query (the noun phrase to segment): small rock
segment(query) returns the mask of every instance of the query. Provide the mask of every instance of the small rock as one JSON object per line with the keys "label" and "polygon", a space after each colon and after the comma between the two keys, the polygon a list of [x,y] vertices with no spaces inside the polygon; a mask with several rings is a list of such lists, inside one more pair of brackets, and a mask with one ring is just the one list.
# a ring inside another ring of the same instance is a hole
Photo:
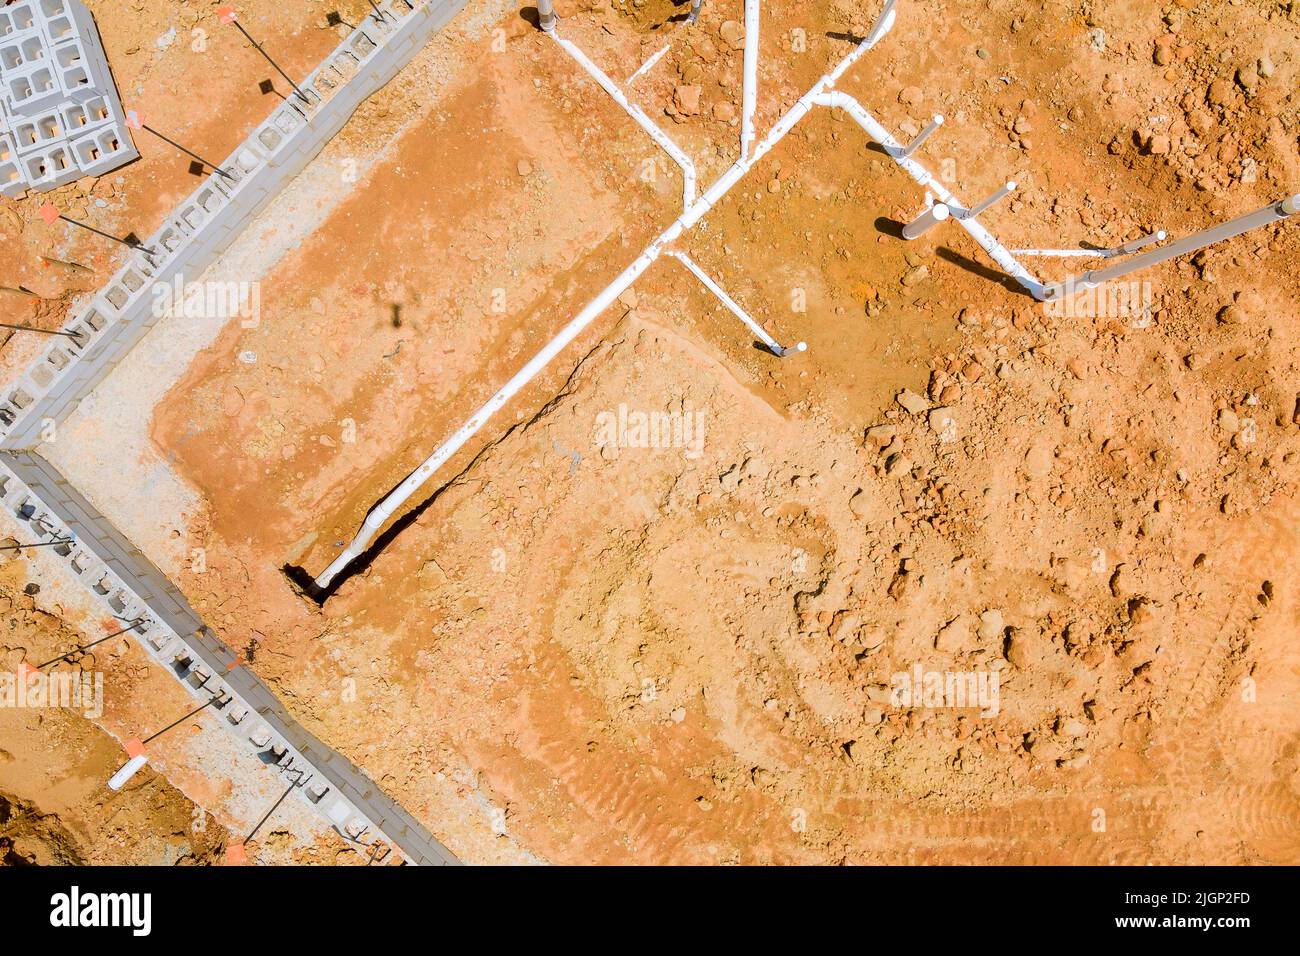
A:
{"label": "small rock", "polygon": [[1248,317],[1244,311],[1240,306],[1235,304],[1226,306],[1219,311],[1218,316],[1218,321],[1222,324],[1232,324],[1234,325],[1243,324],[1248,321]]}
{"label": "small rock", "polygon": [[910,413],[915,414],[925,411],[929,408],[929,404],[927,400],[921,396],[910,390],[904,389],[897,394],[896,400],[900,406]]}
{"label": "small rock", "polygon": [[528,177],[533,171],[533,165],[528,159],[520,159],[517,164],[517,172],[520,177]]}
{"label": "small rock", "polygon": [[1226,80],[1220,79],[1212,82],[1208,88],[1206,98],[1209,105],[1222,107],[1228,105],[1232,98],[1232,85]]}
{"label": "small rock", "polygon": [[922,90],[917,86],[907,86],[899,93],[898,100],[901,104],[908,106],[916,106],[922,101],[923,95]]}
{"label": "small rock", "polygon": [[1087,726],[1081,721],[1076,718],[1071,718],[1061,723],[1059,729],[1060,734],[1072,738],[1086,736],[1087,732]]}
{"label": "small rock", "polygon": [[1166,34],[1156,39],[1153,54],[1154,63],[1161,66],[1165,66],[1172,62],[1174,55],[1174,49],[1177,37],[1173,34]]}
{"label": "small rock", "polygon": [[865,491],[858,489],[850,499],[849,504],[850,510],[855,517],[859,519],[864,519],[871,513],[870,500]]}
{"label": "small rock", "polygon": [[892,477],[904,475],[910,472],[912,465],[911,460],[900,453],[895,453],[890,455],[886,461],[885,468],[886,475]]}
{"label": "small rock", "polygon": [[962,614],[946,624],[937,634],[934,643],[935,650],[947,653],[958,653],[965,649],[969,642],[971,631],[969,620]]}
{"label": "small rock", "polygon": [[893,438],[897,431],[896,425],[888,424],[881,424],[867,429],[865,435],[866,441],[876,445],[878,449],[885,447]]}
{"label": "small rock", "polygon": [[1001,639],[1005,629],[1005,624],[1002,612],[998,609],[990,609],[981,613],[978,629],[979,636],[982,642],[989,643]]}
{"label": "small rock", "polygon": [[674,104],[680,113],[687,116],[693,115],[699,112],[702,87],[696,83],[689,85],[680,85],[675,88],[674,95]]}
{"label": "small rock", "polygon": [[904,286],[909,287],[916,285],[925,280],[929,275],[929,268],[925,265],[920,265],[911,269],[903,275],[901,281]]}
{"label": "small rock", "polygon": [[953,409],[949,407],[937,407],[930,410],[928,416],[928,424],[932,431],[940,435],[950,435],[955,433],[956,425]]}
{"label": "small rock", "polygon": [[744,27],[737,21],[729,20],[722,23],[719,32],[721,38],[732,50],[741,50],[744,45]]}

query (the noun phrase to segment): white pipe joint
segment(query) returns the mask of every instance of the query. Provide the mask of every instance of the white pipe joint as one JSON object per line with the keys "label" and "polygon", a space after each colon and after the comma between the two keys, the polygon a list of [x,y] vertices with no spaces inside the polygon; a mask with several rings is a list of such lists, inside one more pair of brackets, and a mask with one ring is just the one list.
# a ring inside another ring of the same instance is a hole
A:
{"label": "white pipe joint", "polygon": [[548,33],[553,33],[555,29],[557,19],[554,10],[553,0],[538,0],[537,7],[539,15],[539,24],[542,30]]}
{"label": "white pipe joint", "polygon": [[935,203],[918,217],[903,228],[902,235],[905,240],[911,241],[917,239],[936,225],[949,219],[951,212],[949,206],[944,203]]}

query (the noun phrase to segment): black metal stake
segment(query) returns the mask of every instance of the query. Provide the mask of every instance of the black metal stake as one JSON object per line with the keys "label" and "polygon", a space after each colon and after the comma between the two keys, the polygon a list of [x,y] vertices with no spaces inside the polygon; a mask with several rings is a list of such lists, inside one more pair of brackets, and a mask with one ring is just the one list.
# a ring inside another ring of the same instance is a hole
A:
{"label": "black metal stake", "polygon": [[169,730],[184,722],[218,701],[219,697],[213,696],[208,702],[204,704],[150,736],[141,741],[141,744],[147,744]]}
{"label": "black metal stake", "polygon": [[21,325],[5,323],[0,323],[0,327],[23,331],[37,332],[42,334],[53,335],[61,335],[76,338],[76,334],[70,332],[58,330],[45,330],[25,325]]}
{"label": "black metal stake", "polygon": [[64,544],[73,543],[74,539],[68,538],[66,539],[58,539],[47,542],[43,542],[30,544],[21,544],[9,546],[0,546],[0,551],[19,550],[26,548],[34,548]]}
{"label": "black metal stake", "polygon": [[257,824],[244,840],[242,845],[246,846],[254,837],[258,831],[278,808],[298,784],[297,782],[293,782],[271,808]]}
{"label": "black metal stake", "polygon": [[232,176],[226,171],[215,164],[208,162],[200,156],[144,123],[140,123],[140,127],[204,165],[213,169],[229,180],[233,180]]}
{"label": "black metal stake", "polygon": [[148,248],[138,243],[132,243],[124,239],[98,229],[85,223],[80,222],[61,213],[58,218],[87,230],[98,235],[112,240],[126,246],[131,249],[143,251],[151,255],[158,255],[155,251]]}
{"label": "black metal stake", "polygon": [[251,36],[237,19],[231,21],[240,31],[252,45],[294,89],[301,100],[305,103],[309,103],[308,99],[298,86],[288,75]]}
{"label": "black metal stake", "polygon": [[132,630],[146,619],[138,618],[123,629],[84,645],[80,645],[73,650],[40,665],[36,669],[38,670],[67,659],[75,655],[83,652],[108,640],[126,633]]}

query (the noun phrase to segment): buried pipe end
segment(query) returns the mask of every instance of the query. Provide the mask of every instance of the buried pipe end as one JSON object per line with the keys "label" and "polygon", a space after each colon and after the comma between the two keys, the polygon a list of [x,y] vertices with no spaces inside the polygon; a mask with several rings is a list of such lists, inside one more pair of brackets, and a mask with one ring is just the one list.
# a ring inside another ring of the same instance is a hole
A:
{"label": "buried pipe end", "polygon": [[318,606],[323,605],[325,600],[332,592],[332,588],[320,586],[306,569],[295,565],[286,564],[280,569],[293,587],[300,595]]}

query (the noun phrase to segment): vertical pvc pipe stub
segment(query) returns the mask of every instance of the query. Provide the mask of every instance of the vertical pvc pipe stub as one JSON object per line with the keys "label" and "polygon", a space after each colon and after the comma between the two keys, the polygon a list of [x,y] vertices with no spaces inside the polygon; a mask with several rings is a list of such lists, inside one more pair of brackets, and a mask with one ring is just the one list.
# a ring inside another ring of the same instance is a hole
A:
{"label": "vertical pvc pipe stub", "polygon": [[537,7],[539,18],[539,25],[542,30],[547,33],[553,33],[555,29],[557,19],[554,10],[553,0],[538,0]]}
{"label": "vertical pvc pipe stub", "polygon": [[904,239],[910,241],[918,238],[934,226],[948,219],[952,213],[950,207],[944,203],[936,203],[903,228],[902,235]]}

